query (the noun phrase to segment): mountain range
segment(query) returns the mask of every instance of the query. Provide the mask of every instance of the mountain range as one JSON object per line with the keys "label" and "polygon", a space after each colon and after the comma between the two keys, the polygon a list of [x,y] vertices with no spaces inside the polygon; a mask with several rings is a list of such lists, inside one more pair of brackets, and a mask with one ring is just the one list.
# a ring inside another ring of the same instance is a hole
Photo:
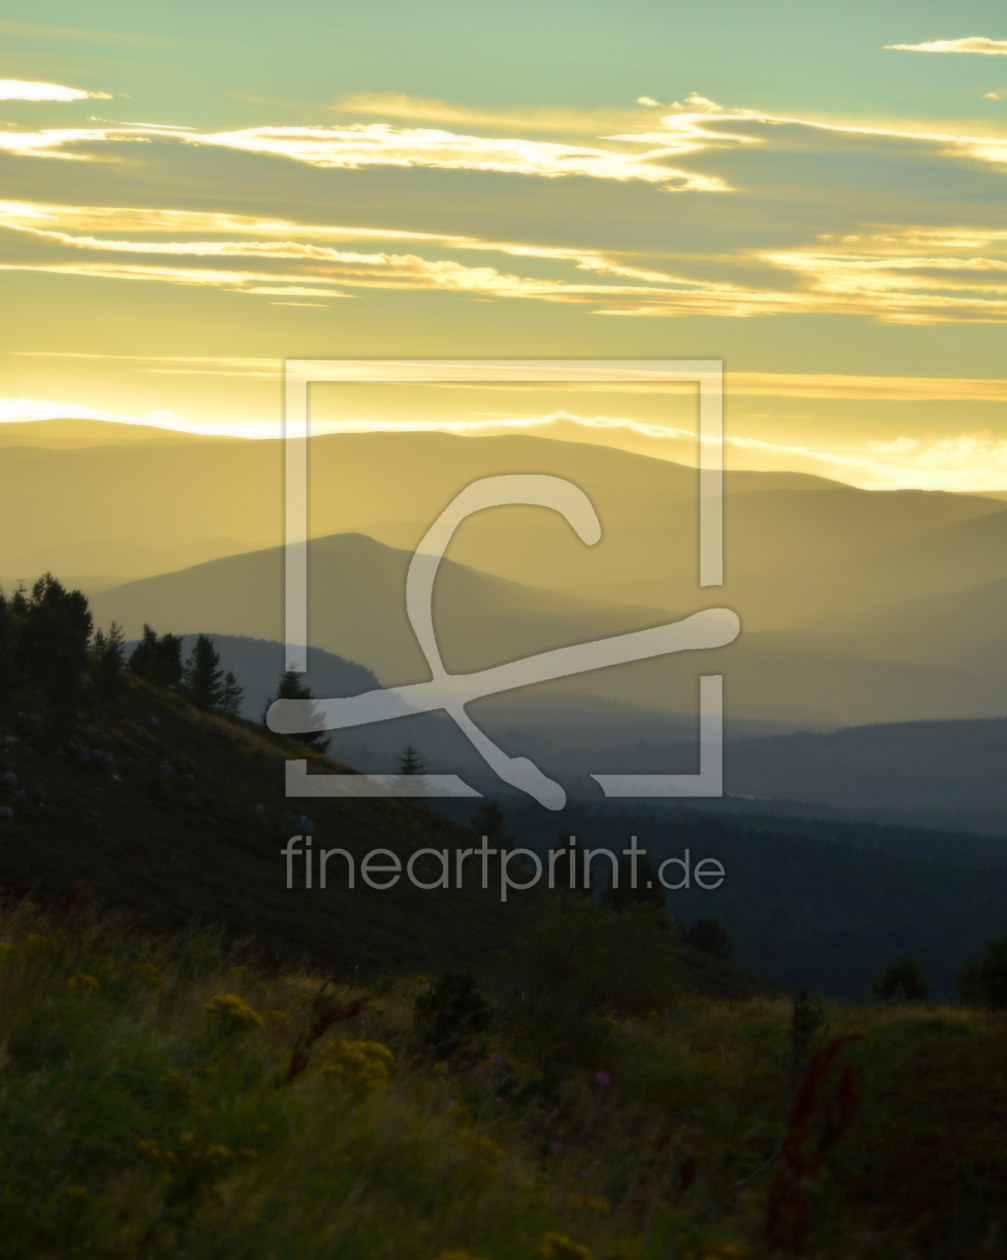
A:
{"label": "mountain range", "polygon": [[[336,656],[382,687],[425,680],[430,672],[405,613],[405,578],[413,550],[430,524],[459,491],[478,477],[531,472],[563,477],[587,492],[602,524],[601,541],[585,547],[561,517],[545,508],[498,507],[467,518],[452,541],[436,582],[433,617],[445,665],[463,673],[555,648],[660,625],[706,607],[728,606],[739,614],[743,632],[728,647],[636,662],[479,700],[469,707],[473,718],[521,751],[581,765],[585,748],[604,756],[607,771],[629,761],[686,773],[693,768],[699,675],[723,673],[727,738],[833,732],[836,728],[996,719],[1007,713],[1007,547],[1007,509],[998,497],[918,491],[870,492],[803,474],[728,471],[725,477],[725,584],[713,589],[698,586],[697,473],[683,465],[603,447],[522,435],[472,438],[434,432],[371,432],[313,437],[309,457],[309,637],[319,663]],[[47,569],[88,592],[98,625],[117,620],[133,638],[147,622],[159,631],[243,639],[251,656],[235,669],[255,709],[273,691],[280,651],[247,647],[253,640],[276,645],[283,638],[282,445],[274,440],[196,437],[122,425],[51,422],[0,426],[0,575],[8,588]],[[443,716],[433,714],[338,735],[343,756],[391,758],[406,742],[422,738],[431,761],[470,754],[469,745]],[[842,792],[802,783],[796,770],[745,769],[754,748],[728,754],[729,791],[760,797],[828,800],[840,808]],[[322,664],[308,676],[316,695],[340,694]],[[865,786],[856,799],[883,807]]]}

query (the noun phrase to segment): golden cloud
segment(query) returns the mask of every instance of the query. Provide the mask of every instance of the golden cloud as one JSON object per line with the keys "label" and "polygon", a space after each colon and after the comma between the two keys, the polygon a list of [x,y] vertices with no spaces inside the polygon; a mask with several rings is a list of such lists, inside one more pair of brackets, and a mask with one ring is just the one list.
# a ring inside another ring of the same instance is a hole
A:
{"label": "golden cloud", "polygon": [[[96,212],[90,207],[59,208],[7,203],[0,205],[0,224],[42,245],[70,251],[175,259],[175,265],[55,260],[43,257],[2,264],[4,270],[35,270],[84,276],[205,285],[253,294],[292,293],[306,297],[346,296],[344,288],[408,289],[589,304],[600,315],[679,317],[695,314],[745,317],[792,312],[857,314],[890,323],[997,322],[1003,319],[1007,262],[979,254],[1007,240],[1002,230],[909,228],[819,238],[815,246],[753,253],[748,257],[762,283],[750,285],[683,276],[670,269],[637,266],[632,258],[602,251],[481,240],[473,237],[406,234],[410,240],[455,253],[476,252],[542,260],[561,269],[557,276],[530,275],[411,252],[347,250],[319,242],[320,235],[351,240],[362,229],[307,225],[303,232],[314,240],[291,239],[302,230],[296,224],[245,217],[134,210]],[[149,218],[155,230],[146,240],[68,232],[52,223],[141,229]],[[245,239],[163,239],[167,227],[202,228],[209,222],[219,231],[244,227]],[[247,260],[278,265],[275,271],[193,267],[187,260]],[[773,282],[777,273],[797,274],[798,284]],[[575,278],[584,271],[595,274],[595,283]],[[253,239],[264,225],[269,239]]]}
{"label": "golden cloud", "polygon": [[899,44],[882,46],[886,50],[896,50],[935,53],[965,53],[985,55],[1007,55],[1007,40],[993,40],[982,37],[970,37],[953,40],[939,40],[913,45]]}
{"label": "golden cloud", "polygon": [[[725,371],[724,386],[727,396],[840,399],[887,401],[1007,401],[1007,381],[993,378],[895,377],[810,373],[766,373]],[[10,351],[14,357],[124,362],[146,372],[212,374],[276,380],[283,373],[283,360],[263,357],[130,355],[55,351]],[[640,393],[694,392],[694,381],[679,384],[656,378],[650,369],[621,368],[618,374],[607,368],[600,383],[560,381],[565,392]],[[509,393],[541,390],[541,383],[516,382],[500,383],[496,374],[491,372],[492,379],[476,381],[481,389],[501,389]],[[434,380],[430,383],[434,388],[456,388]]]}
{"label": "golden cloud", "polygon": [[0,100],[71,102],[90,98],[107,100],[112,99],[109,94],[101,92],[91,92],[46,82],[11,80],[0,80]]}
{"label": "golden cloud", "polygon": [[[336,112],[359,116],[455,124],[498,131],[532,132],[559,135],[595,135],[614,128],[638,126],[641,119],[641,109],[595,109],[547,107],[472,108],[437,98],[426,98],[391,92],[357,93],[345,95],[329,108]],[[635,104],[656,109],[663,109],[658,102],[642,96]]]}

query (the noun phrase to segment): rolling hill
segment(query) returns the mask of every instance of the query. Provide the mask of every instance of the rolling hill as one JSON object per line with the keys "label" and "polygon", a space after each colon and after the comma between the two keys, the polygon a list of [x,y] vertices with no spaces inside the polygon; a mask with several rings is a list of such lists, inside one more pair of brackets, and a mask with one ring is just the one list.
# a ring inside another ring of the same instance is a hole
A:
{"label": "rolling hill", "polygon": [[[313,799],[308,817],[284,793],[284,762],[304,758],[311,774],[346,769],[293,741],[273,736],[253,724],[196,710],[179,696],[126,676],[119,697],[85,722],[64,748],[41,744],[39,719],[29,712],[4,716],[0,728],[0,792],[0,896],[9,901],[29,894],[37,906],[52,907],[73,890],[95,897],[106,908],[127,914],[139,931],[174,934],[199,925],[220,928],[230,942],[244,941],[268,964],[308,964],[341,982],[375,978],[380,971],[408,974],[445,968],[494,970],[501,953],[512,946],[526,900],[501,901],[497,869],[491,858],[489,889],[481,888],[478,867],[470,867],[465,886],[422,890],[402,879],[391,888],[366,887],[359,873],[362,857],[374,848],[390,851],[405,865],[421,848],[454,850],[476,844],[474,833],[417,801]],[[684,977],[698,992],[721,999],[780,995],[781,988],[683,944]],[[359,874],[354,888],[347,887],[345,858],[334,857],[326,886],[305,887],[303,864],[288,888],[282,847],[293,833],[312,834],[317,849],[327,845],[350,853]],[[420,880],[433,874],[418,861]]]}
{"label": "rolling hill", "polygon": [[[571,479],[589,494],[602,522],[602,541],[585,548],[556,514],[537,508],[497,508],[466,522],[449,550],[450,557],[494,576],[596,602],[679,610],[697,605],[696,471],[670,462],[592,445],[518,435],[480,439],[421,432],[328,435],[312,439],[309,463],[310,528],[315,537],[360,531],[398,548],[413,549],[427,526],[460,489],[479,477],[530,471]],[[282,448],[280,442],[180,436],[122,438],[123,426],[108,425],[107,445],[89,437],[86,447],[0,445],[0,573],[9,581],[31,576],[46,559],[67,578],[90,575],[95,590],[114,576],[145,577],[200,560],[278,545],[282,540]],[[725,480],[726,583],[721,596],[754,629],[779,629],[796,619],[955,590],[1005,577],[1005,507],[994,498],[917,491],[867,492],[817,478],[787,474],[728,471]]]}
{"label": "rolling hill", "polygon": [[[1003,662],[976,661],[976,635],[993,644],[998,632],[998,604],[990,602],[988,625],[970,624],[964,637],[945,636],[940,664],[897,659],[898,639],[863,652],[857,637],[747,631],[728,647],[623,665],[527,689],[528,696],[551,694],[599,697],[668,716],[694,714],[700,673],[724,673],[728,712],[737,720],[791,729],[882,722],[1000,716],[1005,708]],[[455,672],[468,672],[550,649],[660,624],[676,616],[657,609],[622,607],[514,583],[446,560],[438,578],[434,615],[446,667]],[[405,614],[405,576],[412,553],[383,545],[363,535],[338,535],[310,543],[309,637],[312,644],[370,669],[384,686],[420,681],[430,675]],[[215,561],[97,593],[91,602],[99,625],[115,619],[135,638],[144,622],[174,633],[215,633],[278,640],[282,637],[283,549],[274,548]],[[476,701],[472,713],[492,714],[498,699]],[[719,606],[721,591],[708,589],[698,606]]]}

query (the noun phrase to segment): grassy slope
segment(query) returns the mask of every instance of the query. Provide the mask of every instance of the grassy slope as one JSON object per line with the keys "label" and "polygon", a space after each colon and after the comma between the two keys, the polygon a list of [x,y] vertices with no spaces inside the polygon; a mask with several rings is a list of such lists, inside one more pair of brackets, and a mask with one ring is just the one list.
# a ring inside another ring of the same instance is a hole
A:
{"label": "grassy slope", "polygon": [[[280,1088],[295,1044],[324,1005],[317,973],[250,970],[197,934],[156,944],[92,922],[76,908],[63,921],[20,910],[0,917],[0,1002],[4,1028],[0,1129],[5,1166],[0,1185],[5,1260],[41,1260],[72,1255],[105,1260],[386,1260],[733,1260],[780,1255],[764,1241],[776,1164],[757,1172],[781,1145],[788,1105],[788,1002],[760,999],[729,1005],[682,999],[656,1018],[593,1020],[544,1061],[527,1022],[503,1010],[469,1057],[433,1066],[411,1050],[412,1003],[427,987],[422,978],[401,979],[313,1044],[306,1069]],[[934,1260],[948,1256],[1003,1258],[1007,1186],[1003,1117],[1007,1102],[1006,1017],[958,1010],[829,1009],[811,1051],[840,1034],[860,1033],[839,1058],[852,1068],[861,1107],[819,1176],[799,1190],[809,1209],[810,1233],[794,1254],[833,1260]],[[368,1076],[347,1061],[347,1041],[384,1045],[394,1061]],[[240,1000],[229,1020],[206,1006],[224,995]],[[337,988],[327,998],[342,1005],[361,993]],[[836,1067],[823,1083],[826,1098],[837,1088]],[[819,1108],[812,1126],[812,1146],[824,1120]]]}
{"label": "grassy slope", "polygon": [[290,834],[304,831],[283,815],[309,813],[317,846],[344,847],[358,859],[371,848],[388,847],[405,858],[423,844],[454,847],[471,835],[410,802],[287,800],[284,795],[284,760],[307,757],[311,772],[335,769],[331,762],[248,723],[197,712],[182,700],[129,677],[116,713],[92,722],[82,740],[90,749],[111,752],[112,764],[29,749],[32,732],[27,721],[17,722],[19,744],[7,745],[6,766],[16,771],[30,799],[5,826],[0,882],[12,893],[29,891],[50,900],[86,881],[103,902],[138,913],[146,924],[173,931],[194,921],[224,925],[235,936],[253,936],[266,955],[306,955],[341,974],[392,966],[431,967],[490,957],[512,930],[516,911],[477,889],[427,894],[402,884],[382,893],[362,886],[350,892],[336,874],[341,859],[332,859],[328,889],[286,888],[286,863],[280,852]]}
{"label": "grassy slope", "polygon": [[[0,887],[15,896],[29,892],[50,905],[72,888],[87,884],[102,903],[137,914],[145,926],[171,932],[196,922],[221,925],[234,937],[252,937],[266,957],[306,957],[339,978],[391,969],[487,965],[511,944],[521,913],[521,894],[501,905],[498,879],[485,892],[477,886],[479,867],[469,864],[465,889],[420,891],[404,881],[386,891],[346,886],[342,859],[332,858],[328,888],[286,888],[286,863],[280,852],[291,834],[304,831],[283,816],[308,814],[316,848],[346,848],[357,861],[372,848],[391,848],[404,862],[418,848],[456,849],[477,843],[471,832],[414,801],[287,800],[284,795],[284,760],[308,757],[310,773],[333,772],[333,762],[249,723],[198,712],[179,698],[128,676],[114,710],[95,719],[81,736],[85,747],[112,754],[112,763],[32,747],[38,732],[26,714],[12,722],[15,743],[0,742],[0,771],[14,771],[27,793],[27,802],[13,801],[15,821],[0,820]],[[731,997],[781,993],[780,988],[686,948],[689,972],[702,992]]]}
{"label": "grassy slope", "polygon": [[[180,701],[129,679],[120,709],[83,732],[88,747],[111,750],[114,764],[29,750],[35,727],[26,715],[15,722],[16,743],[1,746],[30,797],[0,832],[6,889],[34,888],[47,904],[69,886],[93,879],[102,897],[163,929],[202,920],[254,939],[263,967],[193,931],[175,941],[92,924],[85,896],[65,916],[19,908],[0,915],[0,1148],[5,1260],[87,1257],[437,1260],[451,1249],[472,1260],[722,1259],[763,1256],[769,1195],[778,1163],[739,1188],[779,1147],[788,1113],[788,1003],[774,988],[686,950],[677,999],[644,1019],[597,1009],[548,1045],[508,987],[522,915],[492,894],[287,892],[279,848],[288,833],[280,763],[297,749],[245,724],[196,713]],[[1002,1256],[1004,1235],[990,1232],[1007,1211],[1004,1119],[1007,1102],[1007,1026],[1003,1016],[962,1010],[829,1008],[811,1049],[849,1031],[865,1037],[842,1051],[864,1103],[815,1186],[804,1190],[813,1230],[805,1254],[829,1258]],[[410,1041],[414,998],[426,988],[414,972],[461,964],[477,967],[497,1017],[467,1058],[437,1067],[416,1059]],[[470,833],[410,802],[311,802],[319,839],[359,852],[380,845],[400,851],[470,842]],[[312,1049],[308,1068],[279,1090],[294,1045],[326,1002],[367,994],[338,984],[354,964],[375,979],[379,967],[393,976],[358,1016],[335,1025]],[[378,1041],[395,1056],[386,1090],[368,1094],[352,1068],[326,1074],[326,1042]],[[257,1013],[232,1032],[205,1004],[232,994]]]}

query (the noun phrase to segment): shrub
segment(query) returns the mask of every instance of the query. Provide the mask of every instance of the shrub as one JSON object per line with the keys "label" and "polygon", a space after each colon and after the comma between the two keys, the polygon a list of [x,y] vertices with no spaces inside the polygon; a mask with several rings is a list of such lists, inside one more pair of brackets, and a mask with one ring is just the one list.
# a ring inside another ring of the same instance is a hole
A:
{"label": "shrub", "polygon": [[518,942],[516,983],[523,997],[512,1013],[533,1054],[547,1053],[563,1063],[579,1061],[586,1065],[598,1053],[597,1037],[612,1036],[601,1020],[626,1017],[650,1017],[653,1012],[665,1011],[676,1005],[683,985],[677,938],[663,909],[636,902],[617,912],[586,897],[565,891],[539,897],[527,911]]}
{"label": "shrub", "polygon": [[994,1009],[1007,1009],[1007,937],[990,943],[982,960],[972,959],[967,960],[958,974],[957,987],[962,1000],[968,1005],[990,1007]]}
{"label": "shrub", "polygon": [[468,1051],[475,1036],[487,1029],[492,1019],[492,1012],[486,1000],[477,990],[474,976],[470,973],[445,971],[431,989],[417,997],[415,1004],[415,1015],[421,1049],[439,1060],[463,1055]]}
{"label": "shrub", "polygon": [[726,932],[717,920],[712,919],[698,918],[684,934],[684,940],[689,944],[720,959],[726,959],[732,954],[733,946]]}
{"label": "shrub", "polygon": [[394,1062],[394,1056],[388,1048],[380,1043],[367,1040],[354,1041],[334,1040],[324,1045],[318,1057],[324,1074],[340,1078],[363,1093],[382,1092],[387,1089],[390,1069]]}
{"label": "shrub", "polygon": [[904,956],[892,965],[879,977],[873,982],[871,991],[886,1002],[894,1004],[924,1002],[929,997],[930,987],[917,960],[909,956]]}
{"label": "shrub", "polygon": [[227,1034],[240,1036],[264,1025],[264,1018],[250,1006],[238,994],[217,995],[205,1004],[204,1010],[218,1021],[220,1028]]}

